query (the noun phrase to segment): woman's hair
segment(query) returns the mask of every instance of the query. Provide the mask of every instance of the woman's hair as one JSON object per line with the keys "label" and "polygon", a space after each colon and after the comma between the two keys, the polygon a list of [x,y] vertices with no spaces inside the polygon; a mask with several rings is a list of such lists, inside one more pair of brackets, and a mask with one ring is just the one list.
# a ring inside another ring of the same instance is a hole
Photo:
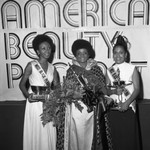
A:
{"label": "woman's hair", "polygon": [[95,58],[95,51],[93,49],[92,45],[90,44],[91,43],[83,39],[78,39],[75,41],[74,42],[72,46],[72,52],[75,57],[76,57],[76,53],[78,50],[83,48],[86,49],[89,55],[89,58]]}
{"label": "woman's hair", "polygon": [[37,50],[39,49],[39,45],[43,42],[48,42],[49,43],[51,47],[51,51],[52,53],[55,52],[55,47],[53,42],[52,39],[48,36],[44,34],[40,34],[36,36],[33,40],[32,44],[33,48],[37,54]]}
{"label": "woman's hair", "polygon": [[123,47],[123,48],[125,52],[126,54],[127,52],[127,57],[125,61],[128,62],[130,61],[130,56],[129,49],[131,46],[130,42],[128,40],[125,36],[119,35],[117,38],[116,42],[113,48],[113,52],[114,50],[117,46],[119,46]]}

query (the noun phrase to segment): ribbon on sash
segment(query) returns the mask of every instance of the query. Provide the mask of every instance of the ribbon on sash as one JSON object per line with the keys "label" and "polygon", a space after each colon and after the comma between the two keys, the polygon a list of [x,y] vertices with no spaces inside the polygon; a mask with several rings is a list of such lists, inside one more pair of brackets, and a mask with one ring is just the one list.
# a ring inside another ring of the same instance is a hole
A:
{"label": "ribbon on sash", "polygon": [[120,79],[119,74],[117,71],[116,72],[113,66],[108,69],[114,80],[117,81]]}
{"label": "ribbon on sash", "polygon": [[47,77],[47,76],[41,66],[36,60],[34,66],[35,64],[35,67],[41,75],[44,81],[49,88],[50,88],[50,83]]}

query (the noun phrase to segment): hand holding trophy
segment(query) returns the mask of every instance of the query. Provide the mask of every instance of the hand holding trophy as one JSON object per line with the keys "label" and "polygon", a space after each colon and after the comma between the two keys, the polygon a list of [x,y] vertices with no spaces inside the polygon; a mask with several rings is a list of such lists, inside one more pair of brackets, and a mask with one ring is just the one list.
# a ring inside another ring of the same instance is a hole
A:
{"label": "hand holding trophy", "polygon": [[50,97],[49,92],[50,94],[50,90],[48,86],[31,86],[31,88],[33,92],[33,93],[30,94],[28,99],[29,99],[30,102],[38,102],[39,101],[44,102],[46,98],[47,99]]}

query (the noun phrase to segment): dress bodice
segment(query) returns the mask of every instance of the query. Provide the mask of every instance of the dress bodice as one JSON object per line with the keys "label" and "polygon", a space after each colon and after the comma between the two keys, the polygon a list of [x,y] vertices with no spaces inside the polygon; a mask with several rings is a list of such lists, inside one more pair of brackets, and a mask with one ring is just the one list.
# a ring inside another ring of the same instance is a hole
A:
{"label": "dress bodice", "polygon": [[[33,61],[31,62],[32,68],[32,73],[29,78],[29,81],[30,85],[39,86],[46,86],[46,83],[44,81],[42,76],[36,68],[35,65],[35,61]],[[50,83],[53,81],[53,77],[54,67],[52,64],[48,63],[48,68],[46,74],[47,77]]]}
{"label": "dress bodice", "polygon": [[[125,89],[130,93],[127,95],[124,93],[120,96],[114,94],[110,96],[117,102],[120,102],[120,99],[123,103],[124,102],[130,97],[134,90],[133,81],[132,82],[132,77],[135,67],[134,65],[124,62],[125,63],[119,64],[115,64],[113,67],[115,72],[117,72],[118,68],[119,70],[119,74],[120,80],[125,81],[125,86],[126,84]],[[110,73],[109,69],[108,69],[107,73],[110,80],[110,84],[113,86],[114,84],[113,83],[115,80],[112,74],[113,73]],[[135,108],[135,101],[133,101],[130,105],[134,110]]]}

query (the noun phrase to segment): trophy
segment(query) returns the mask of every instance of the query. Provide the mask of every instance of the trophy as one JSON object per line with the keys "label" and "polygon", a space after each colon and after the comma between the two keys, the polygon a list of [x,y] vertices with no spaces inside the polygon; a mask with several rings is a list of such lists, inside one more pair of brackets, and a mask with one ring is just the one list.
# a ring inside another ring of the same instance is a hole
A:
{"label": "trophy", "polygon": [[49,97],[49,94],[50,90],[48,86],[31,86],[31,88],[33,92],[32,99],[34,100],[41,101],[45,101],[45,99]]}

